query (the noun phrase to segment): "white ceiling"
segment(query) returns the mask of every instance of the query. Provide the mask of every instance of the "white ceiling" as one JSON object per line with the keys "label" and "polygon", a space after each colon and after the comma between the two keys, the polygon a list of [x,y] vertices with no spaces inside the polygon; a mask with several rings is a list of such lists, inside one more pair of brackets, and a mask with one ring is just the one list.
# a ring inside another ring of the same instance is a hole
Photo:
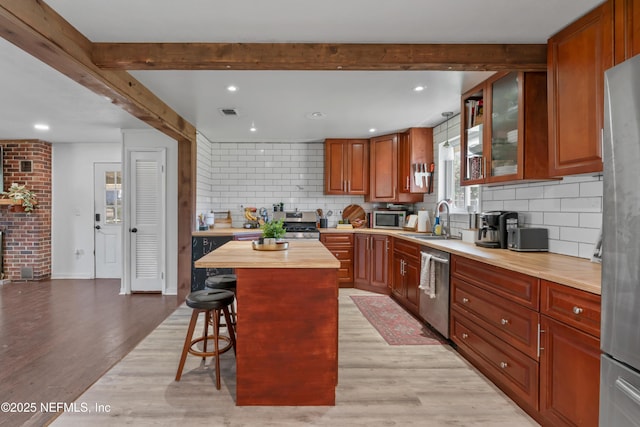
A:
{"label": "white ceiling", "polygon": [[[601,2],[597,0],[459,0],[455,1],[413,0],[376,1],[366,0],[326,0],[319,2],[300,0],[238,0],[231,2],[204,0],[48,0],[50,5],[93,42],[307,42],[366,43],[545,43],[548,37]],[[431,72],[418,71],[387,72],[323,71],[136,71],[131,73],[212,141],[313,141],[331,137],[366,137],[371,126],[380,134],[413,126],[434,126],[442,121],[442,111],[459,111],[460,93],[487,77],[489,73]],[[107,142],[120,140],[120,129],[148,127],[141,122],[0,38],[0,94],[0,139],[37,138],[54,142]],[[223,117],[217,110],[228,107],[237,108],[241,115],[236,118]],[[43,120],[52,126],[48,133],[33,131],[32,124]],[[317,110],[326,116],[320,120],[311,120],[305,116]],[[411,89],[418,84],[427,85],[426,91],[416,93]],[[229,83],[240,87],[236,94],[225,91]],[[248,132],[253,122],[258,132]]]}

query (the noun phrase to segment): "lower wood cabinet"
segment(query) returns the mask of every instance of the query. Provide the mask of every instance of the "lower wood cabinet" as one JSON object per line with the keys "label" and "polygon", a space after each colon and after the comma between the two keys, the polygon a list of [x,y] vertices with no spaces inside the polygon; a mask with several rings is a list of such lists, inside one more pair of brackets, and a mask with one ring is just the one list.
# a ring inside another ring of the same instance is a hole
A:
{"label": "lower wood cabinet", "polygon": [[600,361],[600,296],[592,294],[546,281],[542,281],[541,311],[540,402],[540,412],[544,418],[544,424],[556,426],[598,426],[599,409]]}
{"label": "lower wood cabinet", "polygon": [[419,297],[420,291],[418,287],[419,285],[421,264],[420,261],[420,248],[418,244],[399,239],[395,239],[393,244],[391,294],[405,309],[417,316],[419,315]]}
{"label": "lower wood cabinet", "polygon": [[339,287],[353,287],[354,275],[353,276],[354,258],[354,235],[351,233],[320,233],[320,240],[324,245],[340,262],[340,267],[338,271],[338,277]]}
{"label": "lower wood cabinet", "polygon": [[355,233],[354,254],[354,284],[356,288],[385,294],[389,293],[390,248],[392,239],[384,235],[374,234],[365,234]]}
{"label": "lower wood cabinet", "polygon": [[599,411],[600,336],[600,296],[454,255],[452,259],[451,280],[451,338],[460,353],[482,372],[530,415],[544,426],[597,426]]}
{"label": "lower wood cabinet", "polygon": [[452,312],[451,326],[452,338],[458,345],[458,350],[517,403],[529,412],[538,410],[538,373],[539,367],[537,362],[514,348],[504,343],[465,315],[455,308]]}

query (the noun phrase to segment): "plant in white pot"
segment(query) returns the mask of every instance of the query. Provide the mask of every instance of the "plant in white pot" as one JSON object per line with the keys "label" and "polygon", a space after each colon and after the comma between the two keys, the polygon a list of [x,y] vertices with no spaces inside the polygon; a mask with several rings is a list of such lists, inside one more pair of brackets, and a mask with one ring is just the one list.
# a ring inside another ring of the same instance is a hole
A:
{"label": "plant in white pot", "polygon": [[6,197],[10,199],[14,202],[20,205],[24,210],[24,212],[29,213],[34,210],[35,206],[37,202],[35,193],[27,189],[25,185],[19,185],[16,183],[12,183],[8,190],[2,193],[3,197]]}
{"label": "plant in white pot", "polygon": [[262,236],[264,244],[275,244],[279,240],[283,238],[286,232],[284,225],[284,219],[282,218],[278,220],[274,220],[267,222],[261,226],[263,232]]}

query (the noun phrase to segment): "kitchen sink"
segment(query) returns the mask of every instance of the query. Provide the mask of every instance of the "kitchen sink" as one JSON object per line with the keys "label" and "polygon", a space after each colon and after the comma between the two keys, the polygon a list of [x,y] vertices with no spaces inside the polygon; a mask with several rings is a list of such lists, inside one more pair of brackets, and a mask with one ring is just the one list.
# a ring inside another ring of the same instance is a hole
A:
{"label": "kitchen sink", "polygon": [[[413,238],[424,240],[443,240],[447,239],[447,237],[443,235],[431,235],[427,234],[407,233],[400,233],[400,235]],[[452,239],[454,238],[449,238]]]}

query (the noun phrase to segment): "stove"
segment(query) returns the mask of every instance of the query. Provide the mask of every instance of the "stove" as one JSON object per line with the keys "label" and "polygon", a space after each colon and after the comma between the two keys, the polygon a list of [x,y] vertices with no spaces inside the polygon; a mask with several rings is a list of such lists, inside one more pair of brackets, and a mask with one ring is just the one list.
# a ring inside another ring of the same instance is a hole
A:
{"label": "stove", "polygon": [[284,227],[286,231],[284,238],[291,240],[301,239],[318,240],[320,234],[317,228],[316,213],[312,211],[295,211],[293,212],[274,212],[273,217],[274,220],[284,219]]}

